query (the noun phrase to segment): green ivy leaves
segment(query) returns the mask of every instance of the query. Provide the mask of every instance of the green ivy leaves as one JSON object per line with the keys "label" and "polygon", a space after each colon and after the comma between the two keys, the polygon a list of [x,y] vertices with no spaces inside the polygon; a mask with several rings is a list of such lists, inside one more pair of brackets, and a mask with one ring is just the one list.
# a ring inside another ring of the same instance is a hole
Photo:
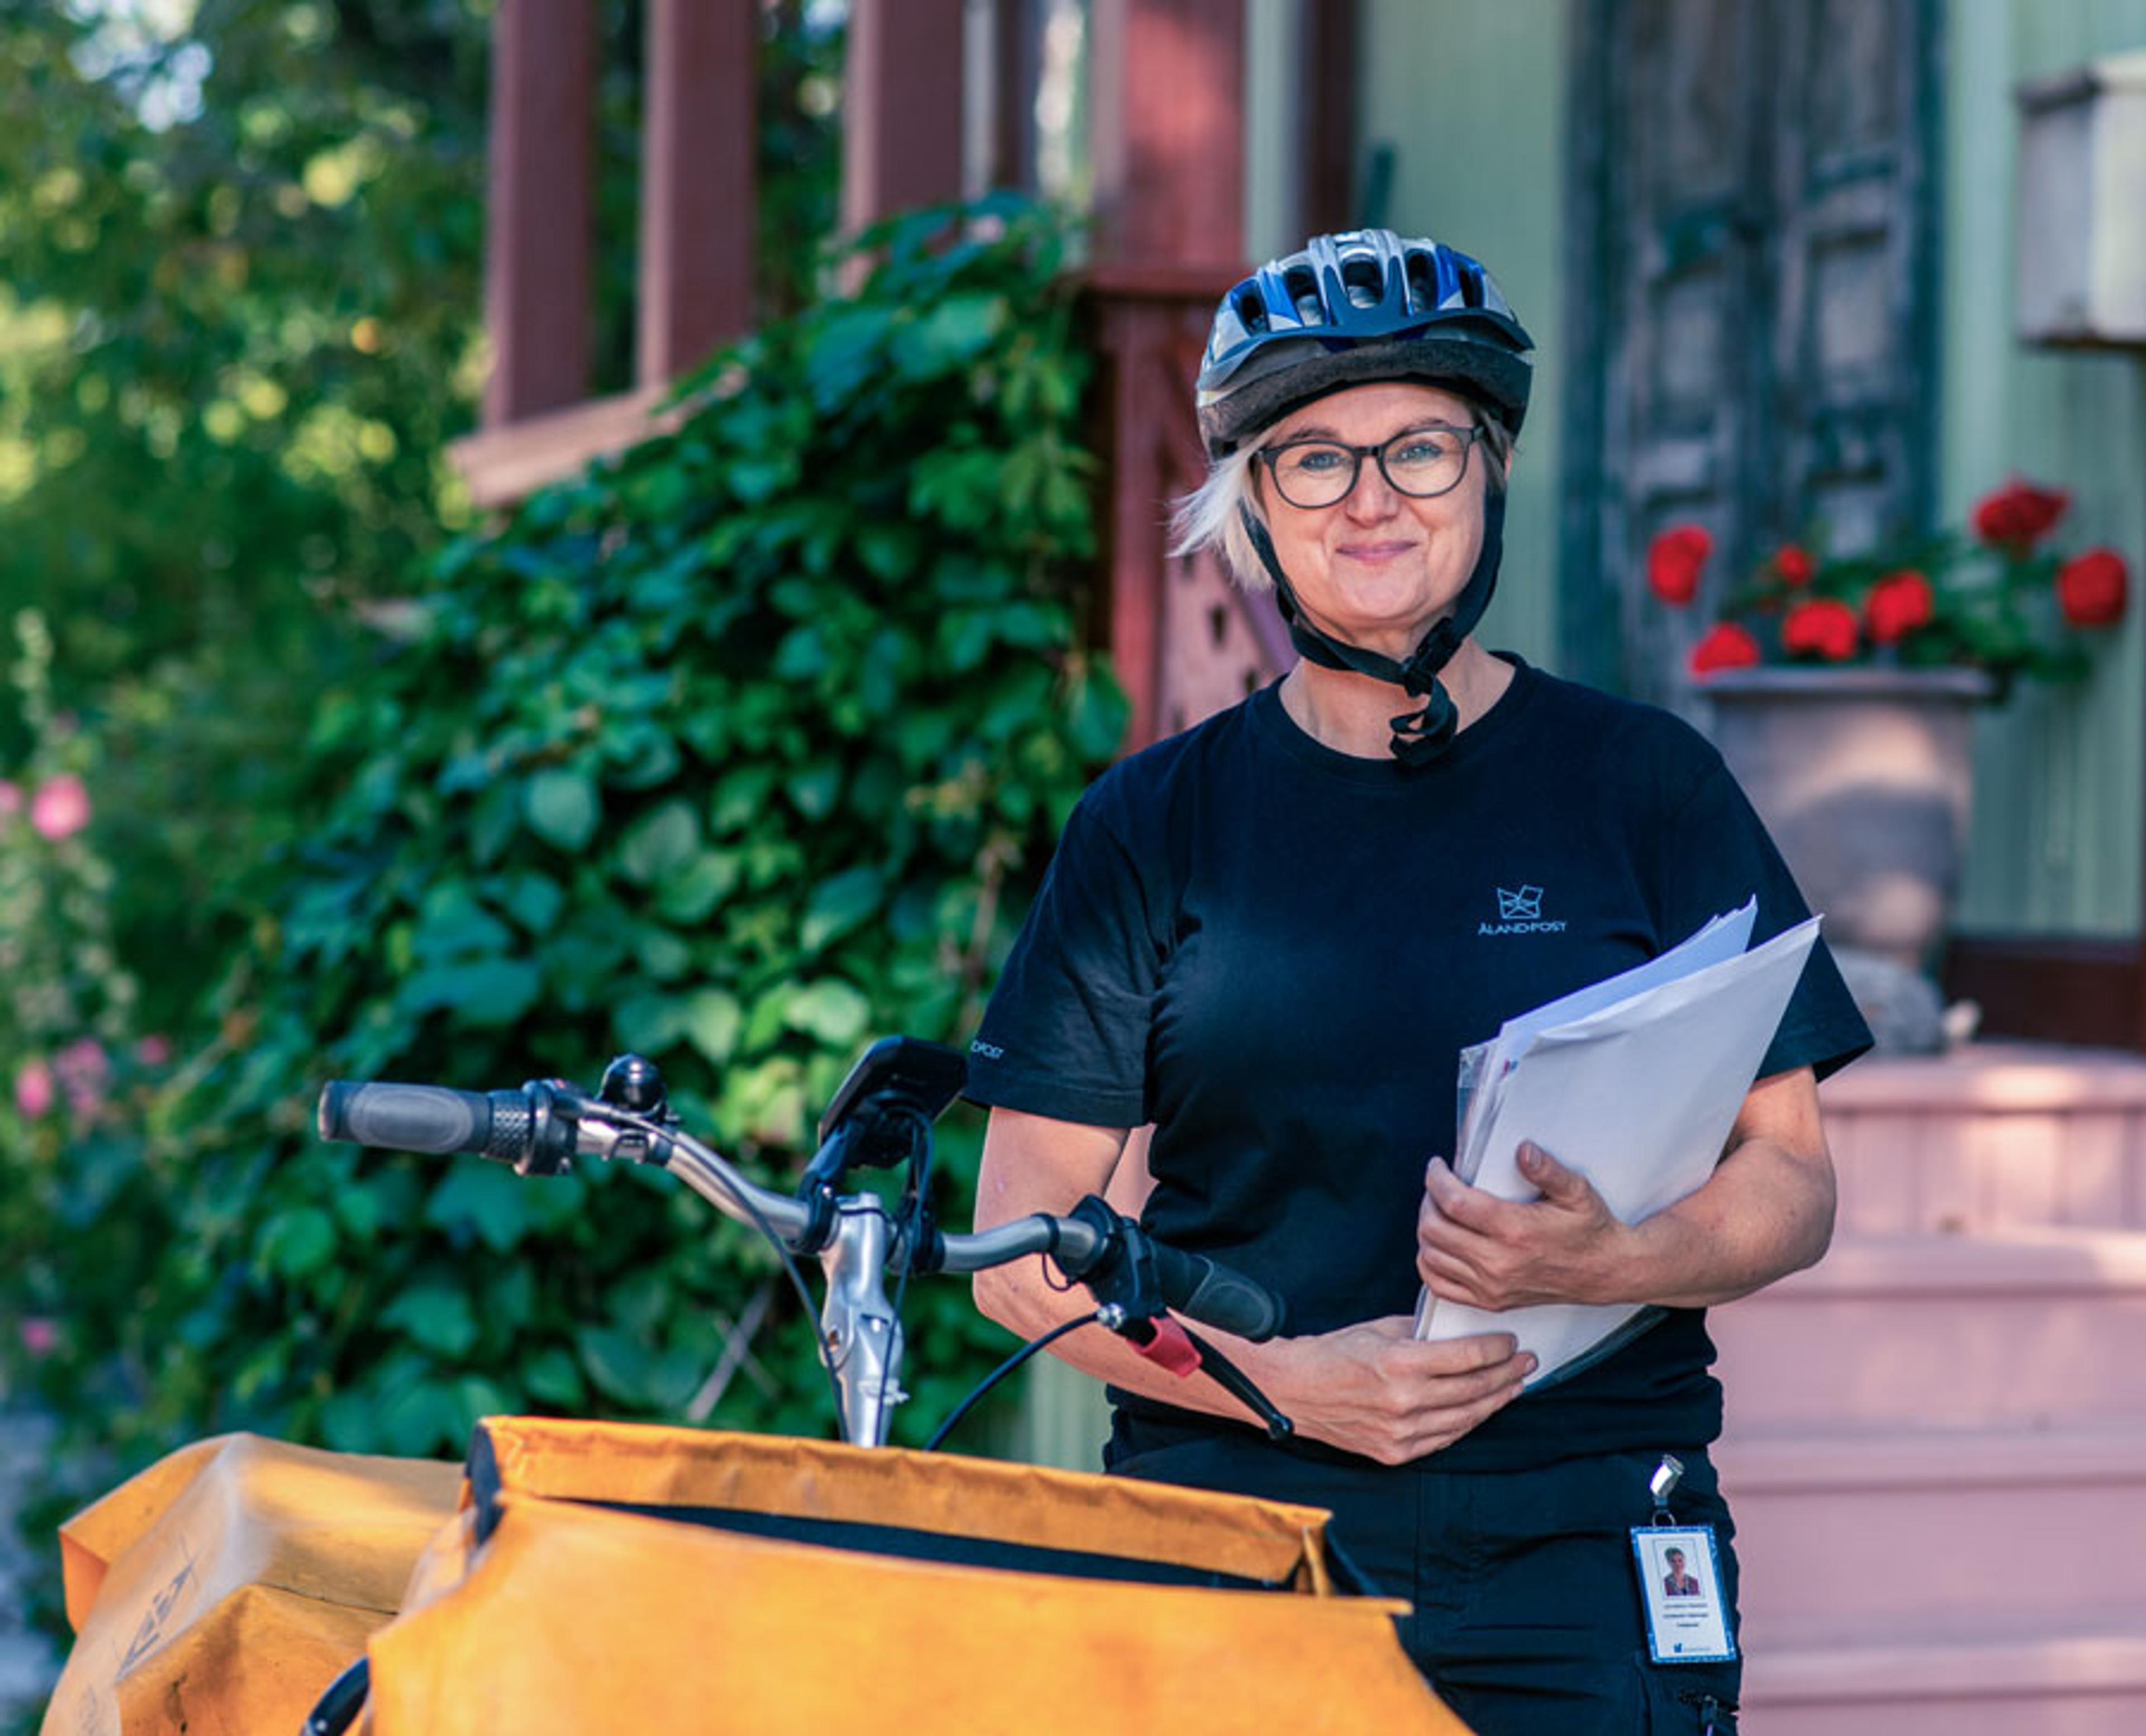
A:
{"label": "green ivy leaves", "polygon": [[548,769],[532,776],[524,789],[527,823],[536,836],[565,851],[577,851],[590,842],[601,816],[601,800],[595,782],[582,773]]}

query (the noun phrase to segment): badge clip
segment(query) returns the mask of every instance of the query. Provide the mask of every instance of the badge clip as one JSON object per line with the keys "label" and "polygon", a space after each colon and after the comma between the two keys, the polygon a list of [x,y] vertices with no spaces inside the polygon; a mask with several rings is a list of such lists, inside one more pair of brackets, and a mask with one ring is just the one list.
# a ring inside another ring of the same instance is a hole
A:
{"label": "badge clip", "polygon": [[1669,1506],[1669,1500],[1683,1479],[1684,1466],[1674,1455],[1664,1454],[1649,1479],[1649,1487],[1653,1503],[1654,1514],[1653,1523],[1657,1525],[1674,1525],[1674,1520]]}

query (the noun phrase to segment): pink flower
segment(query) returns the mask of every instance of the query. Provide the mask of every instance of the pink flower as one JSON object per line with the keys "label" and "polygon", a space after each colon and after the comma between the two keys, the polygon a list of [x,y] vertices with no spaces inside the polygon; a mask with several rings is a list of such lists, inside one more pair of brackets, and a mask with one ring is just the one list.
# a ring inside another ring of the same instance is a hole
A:
{"label": "pink flower", "polygon": [[103,1047],[95,1038],[85,1036],[66,1046],[53,1059],[52,1070],[57,1077],[76,1115],[86,1117],[93,1114],[102,1103],[111,1077],[111,1062]]}
{"label": "pink flower", "polygon": [[56,1098],[55,1081],[51,1068],[42,1060],[32,1060],[17,1069],[14,1082],[15,1101],[18,1111],[27,1119],[36,1120],[50,1112]]}
{"label": "pink flower", "polygon": [[9,819],[20,813],[23,806],[23,797],[19,786],[9,781],[0,780],[0,821]]}
{"label": "pink flower", "polygon": [[24,1350],[33,1358],[41,1359],[48,1355],[57,1347],[58,1334],[55,1324],[49,1318],[31,1317],[21,1320],[18,1328],[19,1340]]}
{"label": "pink flower", "polygon": [[35,829],[49,841],[58,841],[84,828],[92,816],[88,795],[80,778],[72,774],[61,774],[43,783],[37,790],[31,805],[31,821]]}
{"label": "pink flower", "polygon": [[167,1064],[172,1057],[173,1045],[169,1037],[161,1034],[152,1034],[138,1040],[134,1049],[135,1060],[142,1065],[152,1068],[160,1067]]}

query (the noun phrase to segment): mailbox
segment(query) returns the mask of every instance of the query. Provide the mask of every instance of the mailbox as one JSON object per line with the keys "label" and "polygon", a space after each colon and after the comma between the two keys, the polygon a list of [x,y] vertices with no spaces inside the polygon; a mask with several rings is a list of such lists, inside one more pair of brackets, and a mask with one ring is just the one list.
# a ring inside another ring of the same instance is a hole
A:
{"label": "mailbox", "polygon": [[2109,57],[2019,86],[2015,95],[2022,114],[2018,191],[2016,308],[2021,341],[2055,346],[2146,347],[2146,51]]}

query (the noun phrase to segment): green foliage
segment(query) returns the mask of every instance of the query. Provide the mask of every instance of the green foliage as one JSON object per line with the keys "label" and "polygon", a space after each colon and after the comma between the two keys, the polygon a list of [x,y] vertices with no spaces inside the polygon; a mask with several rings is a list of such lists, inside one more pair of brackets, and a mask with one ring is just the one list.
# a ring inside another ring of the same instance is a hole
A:
{"label": "green foliage", "polygon": [[[0,781],[0,1148],[8,1157],[0,1183],[0,1252],[32,1261],[54,1234],[72,1235],[112,1209],[140,1167],[139,1125],[151,1085],[169,1054],[166,1039],[138,1036],[137,982],[118,958],[109,915],[113,870],[95,841],[92,791],[102,786],[103,744],[52,704],[52,639],[41,616],[25,610],[13,623],[17,653],[11,665],[12,693],[34,746]],[[0,1309],[22,1354],[47,1356],[78,1324],[34,1309]]]}
{"label": "green foliage", "polygon": [[[179,1022],[264,896],[274,844],[308,793],[291,781],[288,744],[303,733],[312,698],[352,651],[342,608],[396,586],[461,508],[442,445],[471,423],[478,379],[487,6],[474,0],[226,0],[152,8],[0,1],[0,609],[37,608],[55,634],[57,701],[105,740],[98,837],[115,870],[111,921],[122,954],[154,965],[139,974],[149,1017]],[[0,703],[0,765],[30,751],[27,721]]]}
{"label": "green foliage", "polygon": [[[734,1319],[768,1314],[714,1420],[818,1433],[827,1420],[810,1334],[764,1249],[665,1178],[633,1170],[532,1181],[488,1166],[325,1146],[311,1135],[311,1100],[327,1076],[409,1078],[482,1089],[554,1072],[586,1081],[626,1046],[657,1059],[688,1121],[764,1175],[792,1174],[816,1114],[866,1041],[891,1030],[956,1040],[971,1020],[1066,811],[1122,729],[1122,701],[1077,647],[1074,586],[1094,551],[1081,410],[1085,367],[1060,277],[1061,228],[1035,207],[1003,202],[897,222],[865,240],[874,268],[860,292],[764,329],[685,388],[674,431],[528,502],[503,529],[456,541],[433,561],[412,635],[320,697],[302,775],[337,794],[286,894],[222,986],[219,1037],[159,1105],[145,1178],[166,1217],[147,1245],[107,1260],[99,1215],[34,1263],[33,1303],[85,1310],[99,1334],[42,1365],[145,1445],[241,1423],[347,1449],[455,1452],[473,1415],[501,1408],[669,1418],[694,1413]],[[975,1374],[986,1334],[961,1284],[911,1287],[911,1434],[927,1428]],[[981,1125],[958,1115],[942,1125],[941,1207],[963,1219]]]}

